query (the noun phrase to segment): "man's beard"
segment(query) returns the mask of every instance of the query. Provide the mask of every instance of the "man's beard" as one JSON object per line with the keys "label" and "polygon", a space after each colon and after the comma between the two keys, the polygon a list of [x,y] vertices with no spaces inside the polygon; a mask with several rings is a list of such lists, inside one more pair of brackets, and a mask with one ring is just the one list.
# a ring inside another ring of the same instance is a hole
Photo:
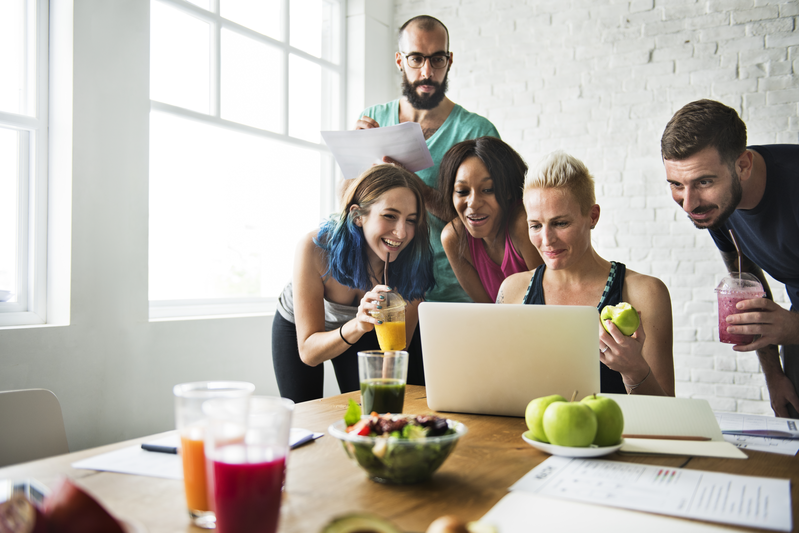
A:
{"label": "man's beard", "polygon": [[[405,71],[403,71],[402,90],[403,94],[408,100],[412,107],[419,110],[427,110],[436,108],[443,100],[448,89],[448,70],[441,84],[429,79],[425,80],[419,80],[411,84],[408,79]],[[432,85],[436,90],[432,93],[426,93],[419,95],[416,90],[421,85]]]}
{"label": "man's beard", "polygon": [[732,169],[732,179],[731,188],[728,200],[725,205],[717,206],[709,206],[704,208],[700,207],[692,212],[697,213],[702,213],[716,208],[720,208],[720,213],[714,221],[706,225],[701,225],[692,219],[691,220],[698,229],[707,229],[712,230],[719,229],[729,218],[734,212],[741,201],[742,197],[742,188],[738,174]]}

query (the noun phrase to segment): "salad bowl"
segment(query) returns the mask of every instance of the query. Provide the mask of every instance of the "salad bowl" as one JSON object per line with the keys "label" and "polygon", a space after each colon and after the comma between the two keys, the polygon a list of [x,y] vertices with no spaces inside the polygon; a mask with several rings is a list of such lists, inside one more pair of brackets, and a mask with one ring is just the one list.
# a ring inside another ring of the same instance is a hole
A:
{"label": "salad bowl", "polygon": [[[382,483],[405,484],[416,483],[428,480],[444,462],[454,449],[460,437],[467,432],[466,426],[458,421],[446,419],[447,429],[446,434],[434,436],[422,436],[409,438],[383,435],[379,436],[360,435],[353,432],[348,432],[345,421],[341,420],[329,426],[328,433],[341,441],[346,454],[361,467],[373,481]],[[417,418],[413,415],[392,415],[410,420]],[[371,417],[363,417],[364,421]]]}

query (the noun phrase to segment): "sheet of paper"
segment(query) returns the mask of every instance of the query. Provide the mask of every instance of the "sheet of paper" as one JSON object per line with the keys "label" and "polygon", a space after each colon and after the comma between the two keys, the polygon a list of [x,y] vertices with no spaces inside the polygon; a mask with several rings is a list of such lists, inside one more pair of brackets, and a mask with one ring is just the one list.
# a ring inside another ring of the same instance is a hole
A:
{"label": "sheet of paper", "polygon": [[765,437],[773,437],[793,439],[799,439],[799,420],[783,418],[778,418],[771,416],[755,415],[736,413],[727,413],[718,412],[714,413],[722,433],[747,435]]}
{"label": "sheet of paper", "polygon": [[360,130],[340,131],[321,131],[322,137],[334,156],[345,178],[352,179],[357,177],[376,163],[380,163],[385,155],[402,164],[409,171],[416,172],[433,166],[433,160],[424,138],[420,124],[415,122],[406,122],[393,126],[383,127]]}
{"label": "sheet of paper", "polygon": [[729,532],[729,528],[639,512],[556,499],[519,491],[515,491],[508,494],[493,507],[480,521],[492,525],[501,533],[528,533],[532,531],[551,532],[571,532],[616,533],[624,531],[698,533],[714,533]]}
{"label": "sheet of paper", "polygon": [[[183,479],[182,463],[178,454],[154,452],[143,450],[140,445],[135,445],[85,459],[72,464],[72,468],[86,469],[173,479]],[[322,437],[325,433],[315,433],[305,429],[297,428],[291,428],[290,439],[290,447],[295,448]],[[167,437],[146,442],[152,444],[168,447],[179,447],[179,439],[177,435]]]}
{"label": "sheet of paper", "polygon": [[[97,470],[172,479],[183,479],[182,464],[178,455],[174,454],[151,452],[141,449],[141,445],[135,445],[85,459],[72,464],[73,468]],[[179,441],[177,435],[151,441],[152,444],[163,446],[177,446]]]}
{"label": "sheet of paper", "polygon": [[686,455],[746,459],[746,454],[724,440],[715,416],[708,402],[701,399],[679,398],[636,395],[602,394],[615,400],[621,408],[624,416],[624,434],[705,437],[708,441],[626,438],[620,452],[625,453]]}
{"label": "sheet of paper", "polygon": [[799,452],[799,440],[795,439],[764,437],[736,434],[725,434],[723,439],[738,448],[793,456]]}
{"label": "sheet of paper", "polygon": [[519,480],[509,489],[589,503],[742,526],[763,528],[781,531],[792,531],[790,480],[726,474],[667,467],[592,459],[574,459],[551,456]]}

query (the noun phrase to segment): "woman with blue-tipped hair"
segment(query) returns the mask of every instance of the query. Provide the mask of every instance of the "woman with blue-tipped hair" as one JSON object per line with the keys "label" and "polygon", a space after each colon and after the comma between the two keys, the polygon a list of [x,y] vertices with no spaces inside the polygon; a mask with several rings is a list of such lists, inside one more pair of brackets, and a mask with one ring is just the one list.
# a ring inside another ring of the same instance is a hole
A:
{"label": "woman with blue-tipped hair", "polygon": [[[434,285],[432,251],[421,180],[414,174],[393,165],[383,164],[371,168],[351,183],[345,192],[341,210],[300,241],[296,250],[292,281],[280,296],[272,330],[272,350],[273,364],[281,396],[299,402],[323,397],[324,361],[331,360],[341,393],[360,389],[356,352],[379,349],[374,327],[379,321],[369,313],[378,309],[392,286],[408,303],[406,310],[406,342],[409,354],[408,383],[414,384],[422,374],[419,342],[412,342],[418,321],[417,308],[424,296]],[[390,260],[388,282],[391,287],[382,284],[386,257]]]}

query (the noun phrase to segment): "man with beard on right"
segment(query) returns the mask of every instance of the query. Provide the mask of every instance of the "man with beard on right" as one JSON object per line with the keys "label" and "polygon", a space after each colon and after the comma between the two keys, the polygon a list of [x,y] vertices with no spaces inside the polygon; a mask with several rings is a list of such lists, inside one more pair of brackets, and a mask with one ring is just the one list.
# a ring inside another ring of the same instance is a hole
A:
{"label": "man with beard on right", "polygon": [[[799,418],[799,272],[799,145],[778,145],[746,146],[746,126],[734,109],[712,100],[700,100],[688,104],[678,111],[667,124],[661,140],[662,156],[673,199],[680,205],[697,228],[708,229],[721,254],[729,273],[739,270],[739,259],[730,230],[741,251],[741,270],[755,275],[762,283],[767,296],[737,302],[738,313],[727,318],[727,331],[732,334],[755,335],[753,343],[732,346],[737,352],[756,351],[764,372],[773,410],[778,417]],[[784,284],[792,306],[789,312],[773,301],[763,270]]]}
{"label": "man with beard on right", "polygon": [[[365,129],[395,125],[405,122],[416,122],[420,124],[434,163],[432,167],[416,173],[425,184],[425,205],[430,214],[431,243],[434,253],[434,271],[436,287],[426,295],[426,301],[442,301],[471,302],[455,277],[441,243],[441,230],[450,221],[445,218],[445,202],[437,186],[439,165],[445,153],[456,143],[484,136],[500,137],[492,123],[482,116],[469,112],[446,97],[448,73],[453,61],[453,55],[449,48],[449,33],[443,23],[434,17],[423,15],[411,18],[401,26],[398,36],[398,50],[395,55],[395,62],[402,75],[402,98],[366,109],[354,129]],[[384,162],[395,163],[389,157],[383,157]]]}

